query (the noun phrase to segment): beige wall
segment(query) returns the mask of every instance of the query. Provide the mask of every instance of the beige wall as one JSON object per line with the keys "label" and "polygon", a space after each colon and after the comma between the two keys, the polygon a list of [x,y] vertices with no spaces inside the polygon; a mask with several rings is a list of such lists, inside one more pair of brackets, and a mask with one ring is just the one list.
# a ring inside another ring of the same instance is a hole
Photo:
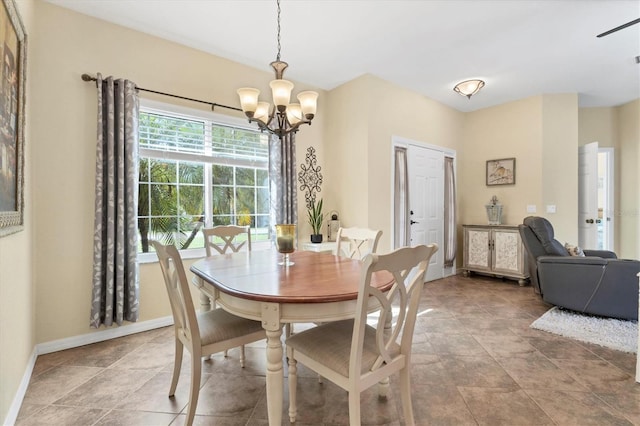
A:
{"label": "beige wall", "polygon": [[[487,223],[485,206],[495,194],[503,207],[502,222],[506,224],[519,224],[526,215],[526,205],[536,205],[538,213],[542,212],[543,191],[542,186],[542,96],[538,96],[466,114],[464,125],[464,143],[458,166],[458,175],[460,198],[459,210],[460,224],[480,224]],[[516,157],[516,185],[486,186],[486,161],[492,159],[511,158]]]}
{"label": "beige wall", "polygon": [[[542,116],[542,162],[539,166],[542,173],[542,203],[540,215],[548,218],[553,225],[556,237],[561,243],[578,244],[578,225],[577,221],[578,205],[578,106],[576,93],[563,95],[543,95],[542,100],[543,111]],[[556,205],[556,213],[547,213],[545,208],[549,205]]]}
{"label": "beige wall", "polygon": [[620,173],[620,208],[618,218],[620,230],[620,247],[619,256],[625,258],[640,259],[640,146],[640,99],[617,108],[618,118],[617,122],[620,151],[620,159],[619,163]]}
{"label": "beige wall", "polygon": [[601,108],[579,108],[579,138],[578,145],[582,146],[592,142],[598,142],[600,147],[617,147],[617,108],[613,107],[603,107]]}
{"label": "beige wall", "polygon": [[461,125],[463,114],[439,103],[370,75],[364,75],[335,89],[329,93],[326,148],[327,156],[327,174],[335,185],[331,187],[337,196],[331,200],[340,213],[342,226],[360,226],[383,230],[379,248],[380,253],[391,250],[392,220],[392,137],[397,136],[458,151],[461,143]]}
{"label": "beige wall", "polygon": [[368,128],[369,106],[367,76],[358,78],[331,91],[327,97],[326,119],[327,127],[324,143],[326,152],[325,159],[323,166],[325,182],[322,193],[325,200],[324,204],[327,212],[335,210],[339,213],[339,217],[342,226],[367,226],[369,211],[364,207],[368,202],[367,162],[369,129]]}
{"label": "beige wall", "polygon": [[[34,237],[33,214],[33,184],[31,160],[34,150],[30,128],[34,121],[31,107],[37,99],[32,91],[33,75],[33,67],[27,67],[26,92],[27,99],[26,108],[25,162],[24,177],[24,231],[0,238],[0,409],[0,419],[4,419],[10,408],[28,364],[34,348],[36,331],[34,301],[35,287],[32,266],[34,261],[33,244]],[[33,1],[19,1],[17,6],[27,33],[29,36],[34,28],[33,17]],[[32,54],[28,45],[27,58]]]}
{"label": "beige wall", "polygon": [[369,195],[368,206],[369,216],[369,226],[375,229],[382,229],[381,250],[390,250],[392,246],[391,238],[393,197],[391,188],[392,176],[392,137],[396,136],[446,148],[456,151],[460,151],[462,144],[461,122],[463,114],[423,96],[398,87],[373,77],[370,86],[372,111],[369,120],[369,153],[368,157]]}
{"label": "beige wall", "polygon": [[[487,222],[485,206],[495,194],[503,207],[502,224],[519,224],[528,215],[546,216],[555,226],[558,239],[562,241],[577,241],[577,227],[575,219],[577,212],[577,95],[541,95],[466,114],[464,124],[464,142],[459,158],[458,167],[460,224],[481,224]],[[516,157],[516,185],[486,186],[486,160]],[[555,205],[557,210],[555,214],[546,213],[546,205]],[[536,213],[527,213],[527,205],[536,205]]]}

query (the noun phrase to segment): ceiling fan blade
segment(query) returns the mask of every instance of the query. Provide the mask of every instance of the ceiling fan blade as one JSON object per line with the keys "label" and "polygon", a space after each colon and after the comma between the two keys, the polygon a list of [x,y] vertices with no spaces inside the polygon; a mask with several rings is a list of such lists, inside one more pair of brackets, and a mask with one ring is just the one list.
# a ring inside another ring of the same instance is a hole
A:
{"label": "ceiling fan blade", "polygon": [[597,38],[600,38],[620,30],[630,26],[636,24],[640,23],[640,18],[639,18],[629,22],[602,33],[598,35],[597,34]]}

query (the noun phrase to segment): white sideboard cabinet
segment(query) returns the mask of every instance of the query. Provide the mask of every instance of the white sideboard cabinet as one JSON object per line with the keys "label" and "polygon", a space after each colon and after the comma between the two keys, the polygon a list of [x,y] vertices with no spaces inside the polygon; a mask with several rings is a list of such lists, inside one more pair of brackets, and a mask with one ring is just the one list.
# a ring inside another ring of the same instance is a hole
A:
{"label": "white sideboard cabinet", "polygon": [[526,284],[529,277],[526,253],[517,226],[507,225],[463,225],[464,242],[463,253],[463,273],[466,277],[472,272],[507,278],[516,279],[521,286]]}

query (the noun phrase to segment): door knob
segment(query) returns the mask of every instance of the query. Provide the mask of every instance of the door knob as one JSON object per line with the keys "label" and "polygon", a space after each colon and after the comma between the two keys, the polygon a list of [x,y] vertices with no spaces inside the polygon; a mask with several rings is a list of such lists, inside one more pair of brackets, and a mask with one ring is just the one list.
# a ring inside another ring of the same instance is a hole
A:
{"label": "door knob", "polygon": [[592,219],[588,219],[587,218],[586,223],[591,224],[595,223],[594,222],[594,220]]}
{"label": "door knob", "polygon": [[419,223],[419,222],[411,220],[410,223],[411,225]]}

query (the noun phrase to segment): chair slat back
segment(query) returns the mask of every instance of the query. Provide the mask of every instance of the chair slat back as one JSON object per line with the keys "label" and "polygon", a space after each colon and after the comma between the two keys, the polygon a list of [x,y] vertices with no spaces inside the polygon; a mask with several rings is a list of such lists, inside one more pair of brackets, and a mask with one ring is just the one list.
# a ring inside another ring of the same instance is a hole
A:
{"label": "chair slat back", "polygon": [[176,333],[183,343],[192,347],[200,347],[200,334],[189,286],[181,257],[177,249],[172,245],[164,245],[157,241],[151,240],[150,242],[156,251],[161,268],[170,302],[173,316]]}
{"label": "chair slat back", "polygon": [[[384,363],[389,364],[396,355],[410,355],[417,313],[426,273],[431,256],[438,250],[437,244],[403,247],[385,255],[370,254],[365,257],[360,284],[350,359],[350,374],[360,375],[360,360],[362,355],[365,329],[371,297],[375,298],[380,305],[379,316],[376,321],[376,349],[378,357],[370,371],[377,369]],[[380,271],[386,271],[393,275],[394,281],[392,288],[384,293],[371,285],[372,274]],[[393,315],[391,329],[385,329],[389,315]]]}
{"label": "chair slat back", "polygon": [[[220,254],[224,254],[231,250],[231,252],[238,252],[242,247],[246,245],[247,251],[251,251],[251,235],[249,226],[224,225],[221,225],[210,228],[202,228],[205,241],[204,243],[207,257],[213,256],[213,249]],[[241,235],[246,235],[246,239],[241,239]],[[222,242],[215,241],[218,237]]]}
{"label": "chair slat back", "polygon": [[382,234],[382,230],[375,230],[371,229],[354,227],[350,228],[344,228],[340,227],[336,237],[337,244],[336,255],[361,260],[368,254],[372,253],[376,253],[378,243]]}

